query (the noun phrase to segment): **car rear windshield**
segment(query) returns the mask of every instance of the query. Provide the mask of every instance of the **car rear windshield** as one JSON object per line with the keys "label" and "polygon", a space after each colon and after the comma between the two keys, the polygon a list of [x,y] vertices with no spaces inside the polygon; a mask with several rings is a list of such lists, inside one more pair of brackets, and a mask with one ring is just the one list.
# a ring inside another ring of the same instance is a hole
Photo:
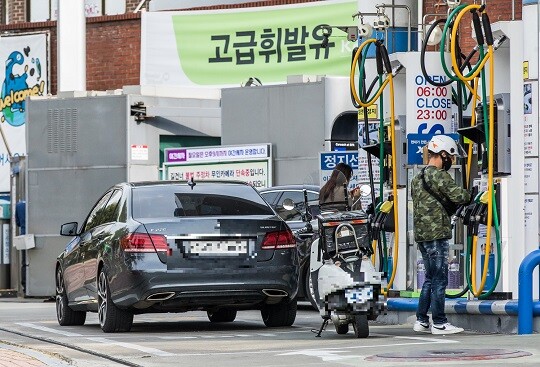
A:
{"label": "car rear windshield", "polygon": [[271,215],[275,213],[251,186],[237,184],[208,184],[200,183],[192,189],[185,185],[162,185],[133,187],[132,212],[133,218],[159,218],[193,216],[225,216],[248,215]]}

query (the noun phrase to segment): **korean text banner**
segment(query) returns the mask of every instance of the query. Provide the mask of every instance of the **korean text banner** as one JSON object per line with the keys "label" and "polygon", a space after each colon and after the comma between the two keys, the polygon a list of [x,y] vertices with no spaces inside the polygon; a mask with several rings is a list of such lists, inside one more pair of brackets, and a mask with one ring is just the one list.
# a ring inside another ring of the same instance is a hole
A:
{"label": "korean text banner", "polygon": [[141,84],[154,85],[164,84],[173,85],[197,85],[202,86],[239,85],[250,77],[257,77],[263,84],[285,82],[288,75],[338,75],[345,76],[349,74],[351,55],[355,43],[347,41],[346,33],[333,27],[327,48],[322,47],[324,25],[355,25],[352,15],[357,12],[357,1],[334,1],[271,7],[209,11],[147,13],[143,15],[141,78]]}
{"label": "korean text banner", "polygon": [[[26,98],[30,96],[45,95],[48,89],[47,80],[47,39],[45,34],[22,36],[0,37],[0,125],[6,138],[9,149],[13,156],[26,155],[25,133],[26,129]],[[10,188],[10,167],[8,151],[3,141],[0,139],[0,192],[7,192]]]}

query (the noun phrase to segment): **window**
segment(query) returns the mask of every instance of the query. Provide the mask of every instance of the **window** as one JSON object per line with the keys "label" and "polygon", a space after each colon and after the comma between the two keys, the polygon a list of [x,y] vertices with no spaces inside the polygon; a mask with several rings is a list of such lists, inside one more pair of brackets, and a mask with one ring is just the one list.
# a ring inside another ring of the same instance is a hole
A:
{"label": "window", "polygon": [[[85,0],[84,3],[85,13],[86,17],[92,17],[106,15],[111,15],[124,14],[126,11],[126,4],[125,0]],[[29,0],[29,22],[36,22],[52,20],[58,20],[58,0]]]}
{"label": "window", "polygon": [[119,214],[118,218],[118,222],[122,222],[123,223],[127,222],[127,200],[124,199],[120,204]]}
{"label": "window", "polygon": [[170,185],[138,187],[133,190],[133,218],[165,218],[191,216],[215,216],[252,215],[274,215],[271,209],[252,187],[245,185],[223,184],[212,184],[198,183],[192,191],[188,185]]}
{"label": "window", "polygon": [[103,223],[111,222],[116,221],[119,215],[119,203],[122,197],[122,191],[120,190],[115,190],[107,203],[106,207],[104,209],[105,214]]}
{"label": "window", "polygon": [[[282,195],[276,204],[275,209],[277,213],[283,220],[288,221],[302,221],[302,217],[305,213],[304,199],[304,195],[303,191],[296,190],[294,191],[284,191]],[[319,214],[318,203],[318,193],[311,191],[307,191],[308,200],[308,204],[310,208],[310,213],[314,216]],[[294,202],[295,206],[292,210],[287,210],[283,207],[283,203],[286,199],[290,199]]]}
{"label": "window", "polygon": [[271,192],[267,192],[261,193],[261,195],[272,207],[276,199],[280,194],[282,192],[278,191],[269,191]]}
{"label": "window", "polygon": [[97,226],[103,222],[103,210],[105,206],[112,194],[112,191],[109,191],[102,197],[94,207],[90,213],[85,224],[83,233]]}
{"label": "window", "polygon": [[119,210],[118,205],[122,197],[122,191],[118,189],[105,194],[102,198],[94,208],[88,218],[87,223],[84,230],[85,232],[93,228],[103,224],[116,221],[119,215]]}

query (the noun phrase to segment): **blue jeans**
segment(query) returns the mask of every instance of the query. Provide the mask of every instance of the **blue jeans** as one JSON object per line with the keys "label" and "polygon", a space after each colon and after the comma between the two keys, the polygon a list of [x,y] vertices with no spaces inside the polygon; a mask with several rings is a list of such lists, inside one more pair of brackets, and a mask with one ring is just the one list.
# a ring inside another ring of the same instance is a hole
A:
{"label": "blue jeans", "polygon": [[428,311],[431,307],[432,319],[433,324],[445,324],[447,320],[444,310],[445,304],[445,292],[448,282],[448,259],[449,249],[448,240],[436,240],[432,241],[419,242],[418,246],[423,258],[425,269],[425,281],[422,288],[419,300],[416,316],[418,321],[429,323]]}

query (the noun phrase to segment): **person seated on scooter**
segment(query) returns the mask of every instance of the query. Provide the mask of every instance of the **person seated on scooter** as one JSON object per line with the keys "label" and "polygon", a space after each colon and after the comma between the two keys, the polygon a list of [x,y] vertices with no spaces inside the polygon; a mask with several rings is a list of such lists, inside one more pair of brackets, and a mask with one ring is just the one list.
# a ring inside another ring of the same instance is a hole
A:
{"label": "person seated on scooter", "polygon": [[[421,291],[416,314],[417,320],[413,327],[413,331],[437,334],[452,334],[462,332],[464,329],[452,325],[448,322],[444,311],[445,305],[445,293],[448,282],[448,262],[449,246],[448,241],[452,236],[451,214],[443,205],[442,201],[449,201],[455,204],[469,203],[470,193],[456,184],[448,172],[452,164],[453,156],[458,156],[458,148],[455,141],[451,137],[443,135],[436,135],[429,142],[427,147],[429,160],[428,165],[417,175],[411,181],[411,191],[413,202],[413,212],[414,234],[425,265],[425,281]],[[432,318],[431,328],[427,312],[431,308]]]}
{"label": "person seated on scooter", "polygon": [[327,182],[321,189],[319,195],[319,204],[323,210],[332,210],[345,211],[347,207],[351,208],[352,204],[357,200],[360,195],[360,189],[356,188],[350,191],[348,195],[348,201],[345,195],[344,185],[348,185],[353,173],[352,167],[344,163],[338,163],[336,166]]}

